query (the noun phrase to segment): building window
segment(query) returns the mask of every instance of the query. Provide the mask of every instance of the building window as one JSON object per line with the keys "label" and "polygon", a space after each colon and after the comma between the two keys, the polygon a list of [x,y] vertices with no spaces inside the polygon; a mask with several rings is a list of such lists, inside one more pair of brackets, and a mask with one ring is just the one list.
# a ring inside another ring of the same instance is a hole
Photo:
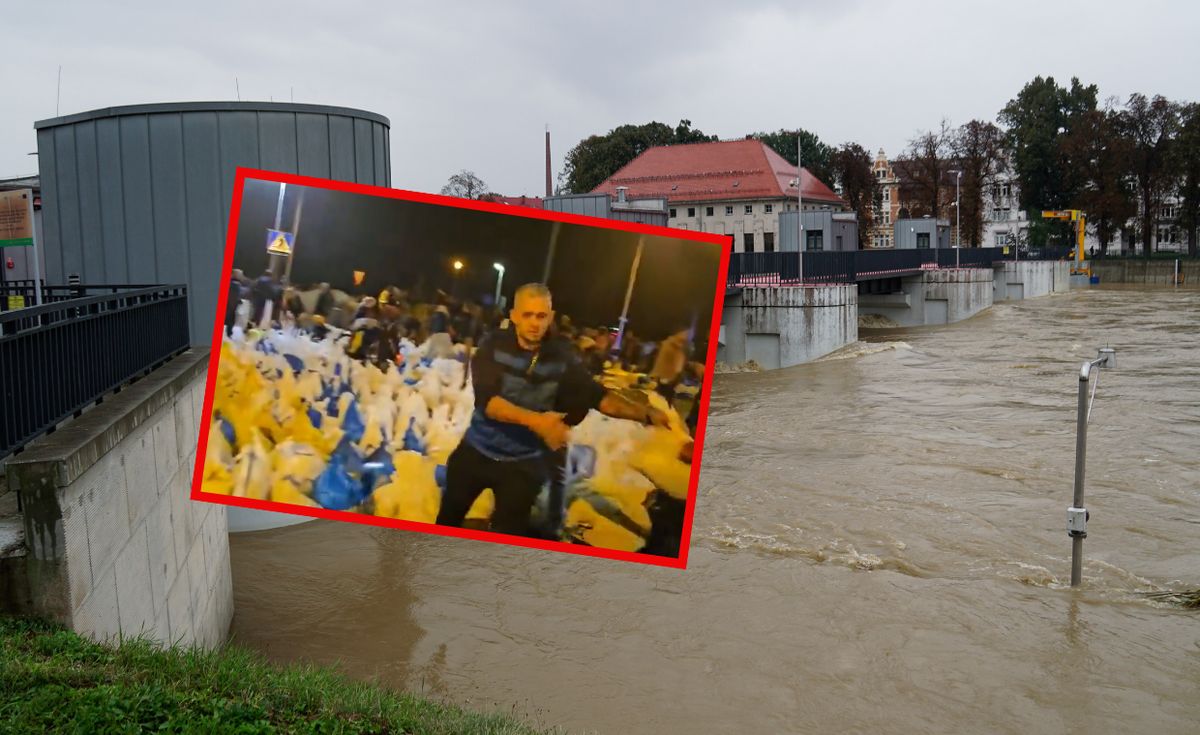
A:
{"label": "building window", "polygon": [[891,224],[891,218],[890,211],[885,211],[883,214],[883,224],[887,225]]}
{"label": "building window", "polygon": [[1172,205],[1167,205],[1162,207],[1161,212],[1161,218],[1166,219],[1174,219],[1176,216],[1176,207]]}
{"label": "building window", "polygon": [[835,250],[840,252],[843,248],[843,235],[835,235]]}
{"label": "building window", "polygon": [[891,188],[884,187],[882,194],[882,201],[886,202],[890,202],[890,196]]}
{"label": "building window", "polygon": [[687,216],[690,217],[695,217],[696,208],[692,207],[687,208]]}
{"label": "building window", "polygon": [[1001,194],[1003,198],[1007,199],[1011,197],[1012,190],[1011,183],[1007,182],[1001,184]]}
{"label": "building window", "polygon": [[771,204],[765,204],[764,207],[764,213],[768,214],[773,213],[773,205]]}
{"label": "building window", "polygon": [[733,215],[733,206],[726,206],[725,209],[725,215]]}
{"label": "building window", "polygon": [[744,252],[750,253],[754,252],[754,233],[744,233],[743,237],[744,247]]}
{"label": "building window", "polygon": [[705,215],[710,217],[714,215],[714,208],[712,207],[706,207],[705,214]]}
{"label": "building window", "polygon": [[930,233],[917,233],[916,238],[916,247],[919,249],[926,249],[930,248]]}
{"label": "building window", "polygon": [[995,246],[1000,247],[1007,246],[1009,234],[1006,232],[996,232],[995,235]]}
{"label": "building window", "polygon": [[808,230],[805,232],[806,236],[806,249],[812,251],[818,251],[823,250],[823,230]]}
{"label": "building window", "polygon": [[764,232],[764,252],[774,252],[775,248],[774,237],[774,232]]}
{"label": "building window", "polygon": [[745,205],[744,210],[744,214],[749,215],[753,214],[753,205]]}
{"label": "building window", "polygon": [[672,218],[676,218],[677,214],[677,210],[674,208],[670,208],[669,211],[669,217]]}

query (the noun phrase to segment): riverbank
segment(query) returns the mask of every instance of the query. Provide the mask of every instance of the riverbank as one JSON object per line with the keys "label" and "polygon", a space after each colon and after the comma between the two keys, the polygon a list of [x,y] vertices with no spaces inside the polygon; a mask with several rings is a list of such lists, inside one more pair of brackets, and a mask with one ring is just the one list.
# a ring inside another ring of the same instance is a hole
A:
{"label": "riverbank", "polygon": [[368,684],[353,683],[331,669],[312,667],[268,665],[259,655],[233,646],[214,652],[177,648],[164,650],[144,641],[127,641],[119,647],[99,645],[51,623],[0,616],[0,733],[68,731],[81,732],[131,732],[142,731],[267,733],[278,732],[345,733],[475,733],[491,735],[541,733],[507,716],[478,714],[408,694],[393,693]]}

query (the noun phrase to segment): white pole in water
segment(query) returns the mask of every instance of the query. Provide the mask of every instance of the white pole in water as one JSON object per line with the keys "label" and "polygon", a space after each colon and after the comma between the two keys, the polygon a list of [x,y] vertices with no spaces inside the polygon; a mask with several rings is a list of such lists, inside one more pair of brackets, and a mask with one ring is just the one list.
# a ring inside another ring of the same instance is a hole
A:
{"label": "white pole in water", "polygon": [[796,180],[798,196],[798,254],[798,268],[799,281],[802,287],[804,280],[803,257],[805,248],[803,227],[802,190],[802,160],[801,137],[799,133],[797,135],[797,176]]}
{"label": "white pole in water", "polygon": [[1072,540],[1071,586],[1076,588],[1081,582],[1083,540],[1087,537],[1086,526],[1089,514],[1084,505],[1084,486],[1086,459],[1087,425],[1090,418],[1090,409],[1088,391],[1092,368],[1115,368],[1115,350],[1106,347],[1099,350],[1099,357],[1095,360],[1083,363],[1079,372],[1077,414],[1077,428],[1076,459],[1073,500],[1068,512],[1067,531]]}

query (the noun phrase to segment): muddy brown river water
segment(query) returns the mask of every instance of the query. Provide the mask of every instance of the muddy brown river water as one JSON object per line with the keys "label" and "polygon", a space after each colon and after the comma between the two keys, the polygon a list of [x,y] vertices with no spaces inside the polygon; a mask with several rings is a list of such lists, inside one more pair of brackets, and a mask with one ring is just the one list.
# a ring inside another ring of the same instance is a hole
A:
{"label": "muddy brown river water", "polygon": [[[688,570],[674,570],[324,521],[231,537],[237,639],[279,661],[339,662],[349,674],[476,708],[514,712],[536,725],[561,725],[571,732],[795,733],[1200,733],[1200,613],[1146,600],[1138,592],[1200,587],[1200,290],[1105,287],[993,307],[973,319],[948,327],[877,332],[832,359],[772,372],[716,376]],[[1118,370],[1102,372],[1090,430],[1087,505],[1091,512],[1082,589],[1068,589],[1070,543],[1064,530],[1073,477],[1077,370],[1106,343],[1117,349]]]}

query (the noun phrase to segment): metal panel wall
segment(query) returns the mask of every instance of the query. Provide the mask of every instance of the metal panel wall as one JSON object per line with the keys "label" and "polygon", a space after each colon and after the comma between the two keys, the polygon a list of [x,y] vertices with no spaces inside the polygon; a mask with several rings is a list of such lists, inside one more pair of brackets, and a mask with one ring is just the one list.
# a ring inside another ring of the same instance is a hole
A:
{"label": "metal panel wall", "polygon": [[211,337],[236,167],[243,166],[390,187],[390,122],[380,115],[359,110],[311,105],[230,102],[146,105],[98,110],[36,123],[43,206],[42,246],[47,284],[65,284],[69,274],[78,274],[84,283],[185,283],[189,286],[190,329],[192,344],[207,344]]}

